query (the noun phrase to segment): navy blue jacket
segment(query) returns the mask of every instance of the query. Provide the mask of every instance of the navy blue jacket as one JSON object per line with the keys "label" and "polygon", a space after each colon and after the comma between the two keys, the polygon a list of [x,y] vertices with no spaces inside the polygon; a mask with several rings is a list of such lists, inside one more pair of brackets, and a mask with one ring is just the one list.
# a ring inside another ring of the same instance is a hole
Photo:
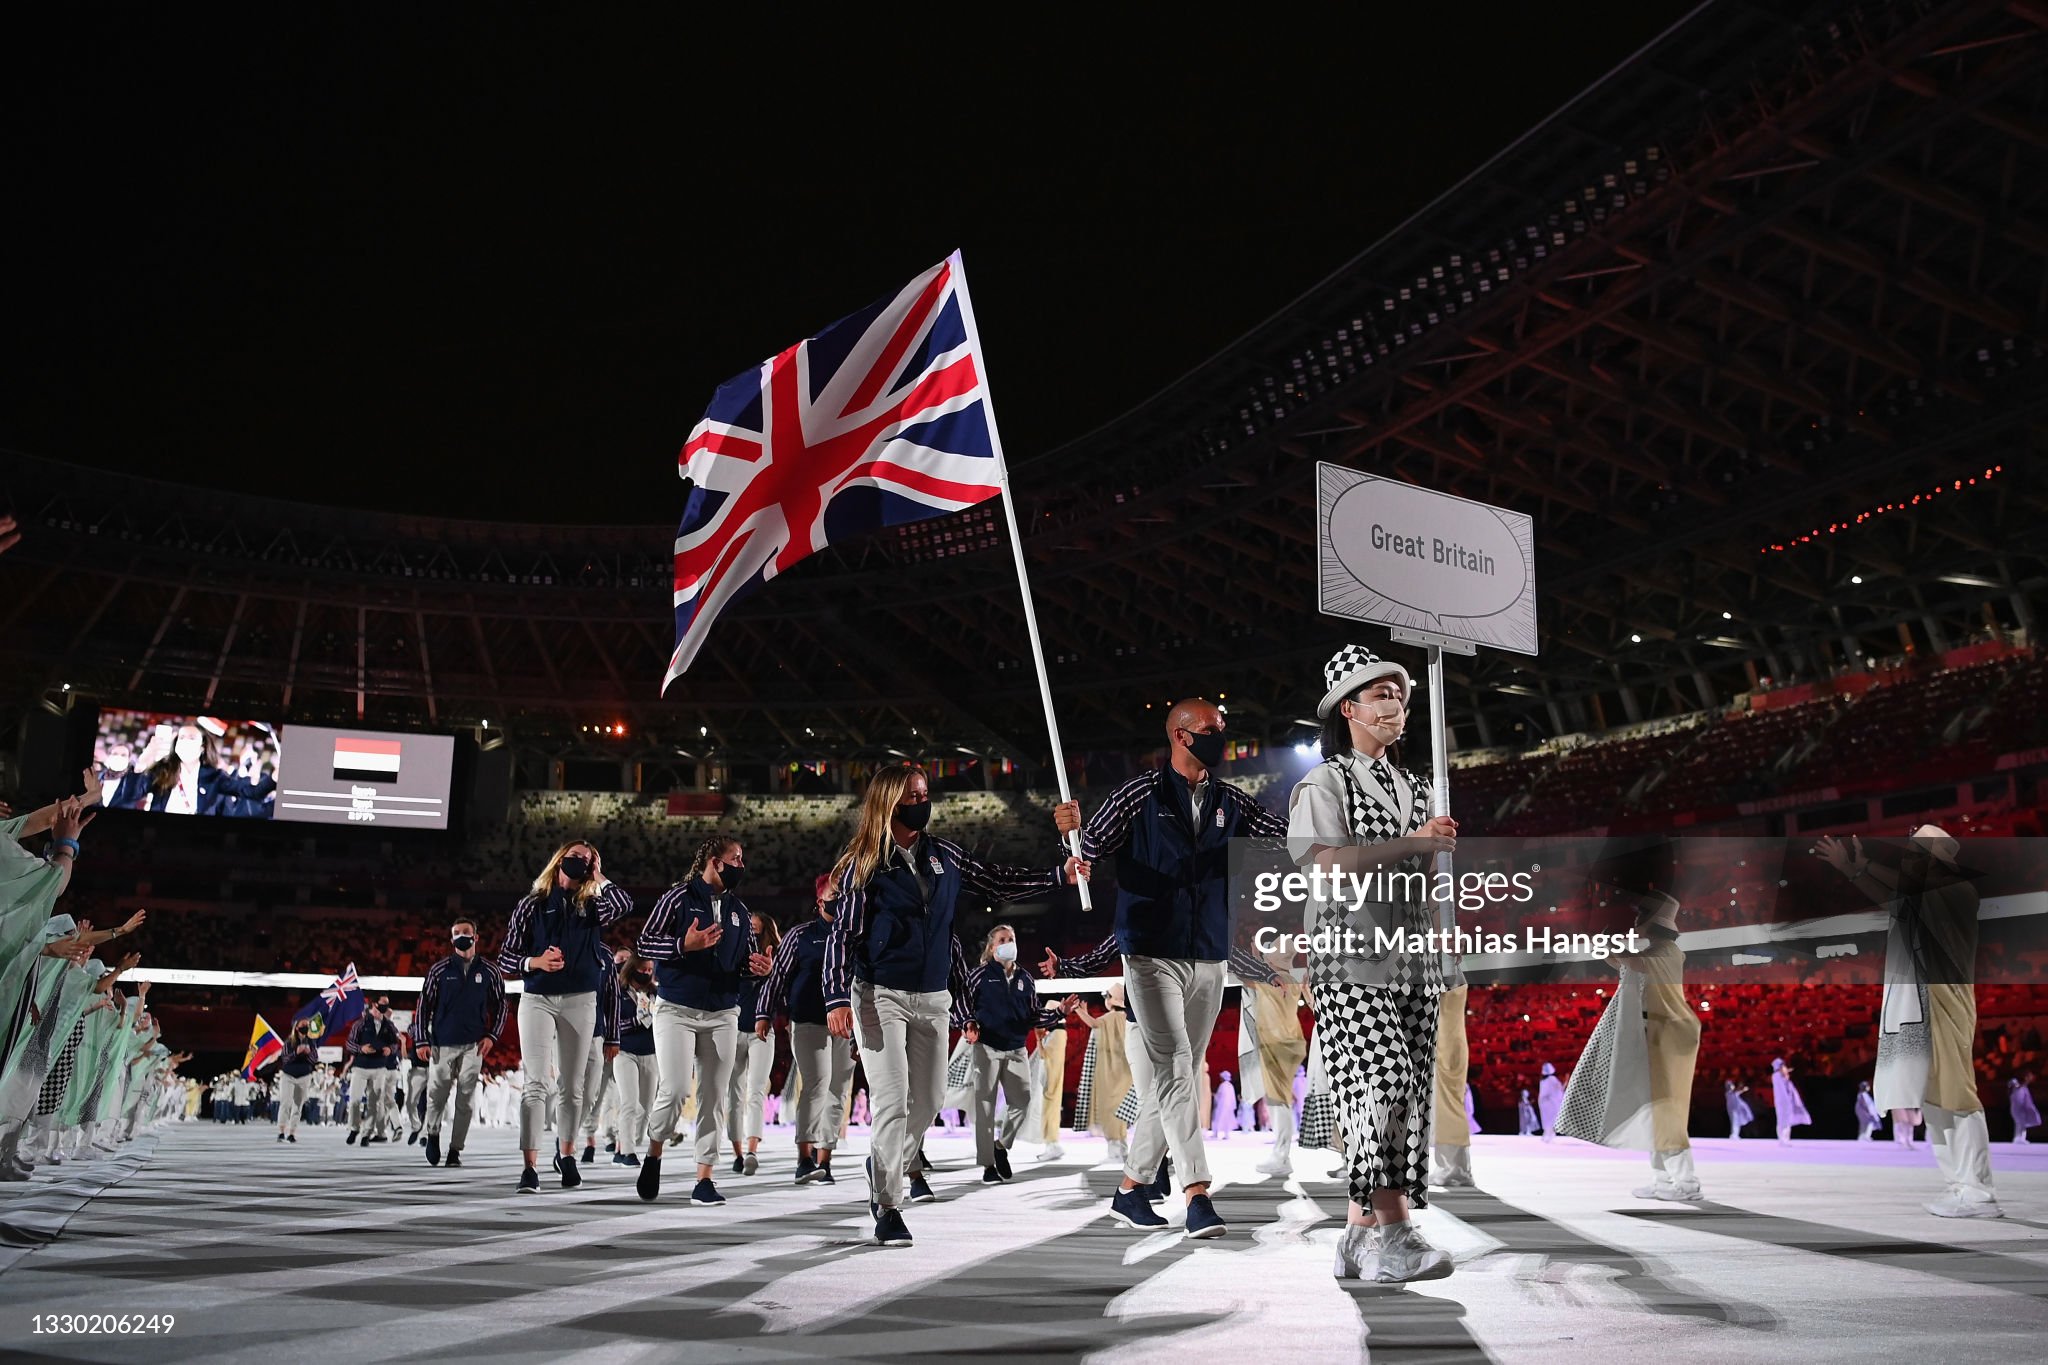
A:
{"label": "navy blue jacket", "polygon": [[764,980],[757,1011],[772,1017],[783,1016],[795,1023],[822,1025],[827,1021],[823,989],[823,968],[830,926],[827,920],[817,917],[789,931],[781,941],[769,976]]}
{"label": "navy blue jacket", "polygon": [[[276,789],[276,780],[267,773],[256,780],[246,779],[231,770],[201,764],[198,772],[194,813],[202,815],[248,814],[268,818],[271,808],[265,801]],[[115,809],[139,809],[152,789],[149,770],[128,772],[120,779],[109,807]],[[151,808],[160,813],[164,807],[157,803]]]}
{"label": "navy blue jacket", "polygon": [[615,988],[617,993],[616,1013],[619,1023],[617,1043],[622,1053],[638,1056],[654,1056],[654,1044],[650,1020],[642,1020],[637,997],[621,976]]}
{"label": "navy blue jacket", "polygon": [[[716,893],[701,877],[669,889],[650,912],[637,944],[637,954],[654,962],[656,990],[660,998],[682,1006],[707,1011],[737,1009],[755,941],[750,912],[734,892]],[[714,919],[713,895],[720,897],[716,914],[725,931],[719,941],[709,948],[686,952],[682,944],[689,928],[708,928]]]}
{"label": "navy blue jacket", "polygon": [[750,1034],[754,1032],[759,1018],[759,1004],[764,977],[747,976],[742,979],[739,1000],[739,1015],[737,1023],[739,1031]]}
{"label": "navy blue jacket", "polygon": [[956,1002],[953,1014],[955,1024],[962,1028],[971,1023],[980,1028],[979,1043],[996,1051],[1012,1051],[1024,1048],[1032,1029],[1057,1027],[1063,1021],[1063,1012],[1057,1005],[1041,1009],[1030,972],[1020,966],[1005,974],[1002,963],[992,960],[981,965],[969,976],[966,990]]}
{"label": "navy blue jacket", "polygon": [[317,1060],[317,1044],[310,1039],[287,1040],[285,1055],[280,1066],[281,1075],[296,1078],[302,1078],[310,1075]]}
{"label": "navy blue jacket", "polygon": [[478,1043],[487,1038],[495,1042],[500,1035],[507,1010],[502,978],[496,967],[479,955],[466,964],[459,955],[451,954],[436,962],[427,972],[410,1031],[415,1047],[458,1046]]}
{"label": "navy blue jacket", "polygon": [[855,885],[850,868],[837,888],[824,965],[824,991],[827,1010],[850,1005],[852,978],[908,993],[964,992],[968,970],[954,931],[957,904],[963,891],[978,899],[1005,902],[1049,892],[1063,883],[1062,868],[1033,869],[984,863],[946,840],[922,834],[908,852],[919,870],[914,874],[892,842],[887,859],[877,865],[864,885]]}
{"label": "navy blue jacket", "polygon": [[1124,955],[1191,961],[1225,961],[1230,952],[1228,842],[1237,836],[1284,838],[1287,824],[1242,790],[1211,774],[1199,818],[1191,818],[1189,783],[1169,766],[1120,786],[1082,829],[1082,857],[1092,861],[1114,854],[1118,887],[1115,934]]}
{"label": "navy blue jacket", "polygon": [[[558,887],[543,898],[530,895],[520,901],[508,925],[496,964],[505,977],[520,976],[526,993],[551,996],[598,992],[604,976],[600,958],[608,960],[611,952],[603,943],[603,930],[632,911],[632,898],[622,887],[608,881],[587,901],[579,903]],[[558,972],[525,971],[525,959],[538,956],[551,946],[561,948],[565,962]]]}
{"label": "navy blue jacket", "polygon": [[[358,1071],[394,1069],[398,1060],[399,1032],[395,1024],[387,1020],[379,1021],[374,1012],[365,1012],[351,1030],[345,1049],[353,1058],[353,1068]],[[361,1049],[375,1047],[381,1050],[377,1055],[365,1055]]]}

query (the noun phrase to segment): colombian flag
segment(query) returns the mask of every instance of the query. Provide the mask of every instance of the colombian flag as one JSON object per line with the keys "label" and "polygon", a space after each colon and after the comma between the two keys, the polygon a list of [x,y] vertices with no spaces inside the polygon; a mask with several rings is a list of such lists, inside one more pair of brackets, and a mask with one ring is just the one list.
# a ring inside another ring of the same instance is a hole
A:
{"label": "colombian flag", "polygon": [[282,1041],[269,1024],[259,1014],[254,1021],[250,1040],[241,1070],[244,1077],[253,1080],[259,1070],[282,1055],[284,1048]]}

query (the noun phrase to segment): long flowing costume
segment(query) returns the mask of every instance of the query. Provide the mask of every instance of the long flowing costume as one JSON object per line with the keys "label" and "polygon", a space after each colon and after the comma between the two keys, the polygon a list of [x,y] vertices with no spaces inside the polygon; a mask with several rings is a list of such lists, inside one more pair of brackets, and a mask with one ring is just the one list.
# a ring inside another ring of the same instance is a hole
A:
{"label": "long flowing costume", "polygon": [[1882,1115],[1876,1104],[1867,1084],[1861,1084],[1855,1100],[1855,1114],[1858,1130],[1858,1140],[1868,1142],[1882,1121]]}
{"label": "long flowing costume", "polygon": [[1724,1085],[1725,1099],[1731,1129],[1730,1137],[1736,1139],[1743,1138],[1743,1128],[1754,1119],[1754,1112],[1744,1097],[1743,1089],[1737,1087],[1733,1081],[1725,1081]]}
{"label": "long flowing costume", "polygon": [[1620,971],[1619,983],[1572,1074],[1558,1128],[1562,1134],[1606,1146],[1650,1151],[1658,1186],[1696,1192],[1688,1132],[1692,1087],[1702,1027],[1682,988],[1684,954],[1675,941],[1653,934],[1643,952],[1613,954],[1606,961]]}
{"label": "long flowing costume", "polygon": [[1246,980],[1241,985],[1239,1062],[1240,1100],[1250,1104],[1264,1098],[1275,1135],[1271,1161],[1290,1161],[1295,1139],[1295,1117],[1293,1111],[1293,1083],[1308,1054],[1308,1042],[1300,1021],[1298,1006],[1302,996],[1301,988],[1290,980],[1278,985]]}
{"label": "long flowing costume", "polygon": [[2042,1120],[2029,1087],[2016,1077],[2008,1082],[2008,1104],[2014,1127],[2013,1142],[2026,1143],[2030,1141],[2028,1130],[2041,1124]]}
{"label": "long flowing costume", "polygon": [[1073,1123],[1076,1132],[1093,1130],[1109,1142],[1125,1142],[1129,1125],[1119,1112],[1132,1090],[1132,1076],[1126,1051],[1127,1020],[1121,1009],[1110,1009],[1096,1020],[1086,1050]]}
{"label": "long flowing costume", "polygon": [[1554,1064],[1544,1062],[1538,1092],[1538,1106],[1545,1142],[1554,1139],[1565,1100],[1565,1087],[1556,1077]]}
{"label": "long flowing costume", "polygon": [[1776,1128],[1781,1144],[1791,1140],[1791,1130],[1794,1126],[1809,1125],[1812,1121],[1799,1090],[1786,1070],[1782,1059],[1774,1059],[1772,1063],[1772,1080],[1774,1099]]}
{"label": "long flowing costume", "polygon": [[1530,1099],[1528,1090],[1524,1087],[1520,1092],[1518,1104],[1518,1135],[1523,1136],[1535,1135],[1539,1128],[1539,1121],[1535,1108]]}

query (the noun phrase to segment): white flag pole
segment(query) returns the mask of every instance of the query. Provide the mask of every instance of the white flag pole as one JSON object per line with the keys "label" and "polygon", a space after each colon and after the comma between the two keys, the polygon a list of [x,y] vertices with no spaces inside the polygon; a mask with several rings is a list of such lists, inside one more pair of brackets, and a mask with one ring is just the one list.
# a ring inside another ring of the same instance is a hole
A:
{"label": "white flag pole", "polygon": [[[997,463],[1001,499],[1013,553],[1030,645],[1043,705],[1061,803],[1072,800],[1064,757],[1016,514],[990,391],[985,352],[981,345],[961,253],[956,250],[948,258],[970,347],[975,357],[993,452]],[[1089,884],[1079,882],[1078,889],[1083,910],[1093,910]],[[1073,857],[1082,854],[1079,833],[1068,835],[1068,846]]]}

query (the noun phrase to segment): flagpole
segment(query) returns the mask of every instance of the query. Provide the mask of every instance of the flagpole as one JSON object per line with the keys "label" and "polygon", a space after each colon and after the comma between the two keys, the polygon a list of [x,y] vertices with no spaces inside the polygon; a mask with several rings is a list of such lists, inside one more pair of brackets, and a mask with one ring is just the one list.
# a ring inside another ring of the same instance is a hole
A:
{"label": "flagpole", "polygon": [[[961,252],[956,249],[948,258],[967,336],[979,370],[979,380],[992,448],[997,464],[999,488],[1018,579],[1025,620],[1051,746],[1060,799],[1063,804],[1072,799],[1044,655],[1001,439],[992,402],[986,356],[981,344]],[[1077,885],[1083,910],[1093,910],[1088,882],[1080,880]],[[1079,831],[1068,834],[1068,847],[1073,857],[1082,856]]]}

